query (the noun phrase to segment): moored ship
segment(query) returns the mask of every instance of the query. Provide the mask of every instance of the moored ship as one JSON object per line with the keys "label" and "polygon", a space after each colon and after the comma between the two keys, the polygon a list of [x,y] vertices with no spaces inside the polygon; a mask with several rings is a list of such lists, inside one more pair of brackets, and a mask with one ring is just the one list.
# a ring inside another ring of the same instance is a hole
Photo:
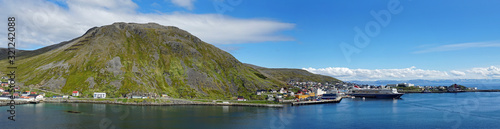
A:
{"label": "moored ship", "polygon": [[385,88],[371,89],[363,89],[356,86],[355,87],[355,88],[351,90],[351,92],[349,95],[357,97],[375,98],[394,98],[398,99],[403,95],[405,95],[402,93],[398,93],[396,88],[389,89]]}

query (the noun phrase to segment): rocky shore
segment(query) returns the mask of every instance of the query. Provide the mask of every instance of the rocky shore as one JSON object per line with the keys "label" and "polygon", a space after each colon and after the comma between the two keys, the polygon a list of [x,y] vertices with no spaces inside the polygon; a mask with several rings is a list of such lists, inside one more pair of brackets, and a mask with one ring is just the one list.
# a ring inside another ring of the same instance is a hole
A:
{"label": "rocky shore", "polygon": [[[10,105],[9,102],[10,101],[0,101],[0,106],[6,106]],[[26,104],[30,103],[29,102],[25,101],[15,101],[15,105]]]}

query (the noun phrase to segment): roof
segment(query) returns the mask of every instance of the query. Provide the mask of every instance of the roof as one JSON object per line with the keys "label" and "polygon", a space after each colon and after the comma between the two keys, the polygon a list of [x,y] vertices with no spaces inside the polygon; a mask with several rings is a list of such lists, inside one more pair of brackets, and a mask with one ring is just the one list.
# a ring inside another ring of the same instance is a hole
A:
{"label": "roof", "polygon": [[74,91],[71,93],[78,93],[78,91]]}

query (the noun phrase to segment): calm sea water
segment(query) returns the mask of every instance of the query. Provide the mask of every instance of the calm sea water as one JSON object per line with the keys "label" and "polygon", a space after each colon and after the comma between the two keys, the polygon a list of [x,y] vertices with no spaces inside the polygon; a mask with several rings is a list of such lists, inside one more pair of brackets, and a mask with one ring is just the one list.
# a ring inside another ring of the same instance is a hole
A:
{"label": "calm sea water", "polygon": [[[343,99],[340,103],[300,106],[292,106],[280,108],[244,107],[216,106],[131,106],[100,104],[52,104],[48,103],[21,105],[16,106],[17,114],[15,123],[8,120],[7,107],[0,107],[1,113],[0,128],[110,128],[238,128],[500,128],[500,93],[481,93],[456,93],[428,94],[406,94],[399,100],[356,99]],[[82,112],[77,114],[65,112],[69,110]]]}

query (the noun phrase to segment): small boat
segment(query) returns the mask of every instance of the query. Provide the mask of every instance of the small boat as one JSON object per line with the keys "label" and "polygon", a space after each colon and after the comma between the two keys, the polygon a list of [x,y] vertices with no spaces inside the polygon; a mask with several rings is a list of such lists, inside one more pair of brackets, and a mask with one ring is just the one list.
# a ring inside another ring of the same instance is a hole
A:
{"label": "small boat", "polygon": [[28,102],[32,104],[37,104],[41,102],[36,100],[32,100]]}

